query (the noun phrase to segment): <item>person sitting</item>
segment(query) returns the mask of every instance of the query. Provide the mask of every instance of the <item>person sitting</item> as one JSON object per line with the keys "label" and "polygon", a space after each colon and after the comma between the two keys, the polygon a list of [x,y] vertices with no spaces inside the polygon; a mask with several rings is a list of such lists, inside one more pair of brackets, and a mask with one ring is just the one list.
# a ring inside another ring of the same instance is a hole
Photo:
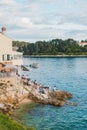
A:
{"label": "person sitting", "polygon": [[57,90],[56,86],[54,86],[53,91]]}
{"label": "person sitting", "polygon": [[34,84],[37,85],[37,81],[35,80],[34,79]]}
{"label": "person sitting", "polygon": [[27,79],[24,75],[21,77],[24,85],[28,84],[27,83]]}
{"label": "person sitting", "polygon": [[31,85],[31,81],[30,80],[32,79],[28,78],[27,79],[27,85]]}

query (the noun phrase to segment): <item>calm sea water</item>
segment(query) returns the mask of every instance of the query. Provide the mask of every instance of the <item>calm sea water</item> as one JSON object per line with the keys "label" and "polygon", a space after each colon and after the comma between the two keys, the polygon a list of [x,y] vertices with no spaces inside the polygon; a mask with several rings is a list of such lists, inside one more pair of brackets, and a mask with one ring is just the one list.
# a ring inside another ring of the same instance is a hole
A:
{"label": "calm sea water", "polygon": [[67,91],[72,93],[73,94],[73,98],[70,100],[78,103],[78,106],[72,106],[66,105],[63,107],[58,107],[47,105],[41,105],[37,104],[33,109],[29,111],[24,114],[23,119],[24,123],[28,126],[34,126],[38,129],[36,130],[87,130],[87,58],[24,58],[24,64],[27,65],[34,62],[38,62],[40,67],[37,69],[30,68],[30,72],[26,72],[26,75],[30,77],[32,80],[36,80],[46,86],[50,86],[51,88],[55,85],[56,85],[58,89],[66,90]]}

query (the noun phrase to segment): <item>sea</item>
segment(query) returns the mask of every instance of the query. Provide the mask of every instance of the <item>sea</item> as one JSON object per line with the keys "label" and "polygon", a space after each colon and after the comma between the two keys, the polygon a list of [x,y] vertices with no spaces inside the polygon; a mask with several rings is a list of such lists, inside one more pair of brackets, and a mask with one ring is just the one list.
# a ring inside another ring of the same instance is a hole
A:
{"label": "sea", "polygon": [[21,119],[27,127],[28,126],[32,126],[36,128],[36,130],[87,130],[87,58],[75,58],[77,57],[67,58],[33,58],[25,57],[27,58],[23,58],[24,65],[28,66],[27,67],[34,62],[39,64],[39,68],[35,69],[36,68],[29,68],[30,71],[22,72],[33,81],[35,80],[45,86],[47,86],[51,88],[52,90],[55,85],[59,90],[64,90],[69,92],[73,94],[73,98],[68,101],[76,102],[77,104],[77,106],[66,105],[62,107],[58,107],[49,105],[36,104],[31,110],[27,110],[23,115]]}

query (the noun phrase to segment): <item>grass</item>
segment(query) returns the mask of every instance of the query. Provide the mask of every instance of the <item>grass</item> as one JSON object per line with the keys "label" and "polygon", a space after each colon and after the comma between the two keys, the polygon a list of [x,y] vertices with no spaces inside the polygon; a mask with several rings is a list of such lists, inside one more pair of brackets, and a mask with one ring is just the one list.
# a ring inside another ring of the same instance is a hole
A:
{"label": "grass", "polygon": [[31,127],[29,128],[30,127],[27,128],[22,125],[11,119],[7,116],[1,113],[0,114],[0,130],[34,130],[36,129]]}

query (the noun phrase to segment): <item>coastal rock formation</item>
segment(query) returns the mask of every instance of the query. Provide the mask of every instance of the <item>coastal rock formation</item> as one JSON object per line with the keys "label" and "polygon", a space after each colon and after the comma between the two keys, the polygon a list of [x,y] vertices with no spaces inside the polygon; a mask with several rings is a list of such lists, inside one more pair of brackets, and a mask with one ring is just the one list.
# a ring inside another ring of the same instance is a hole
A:
{"label": "coastal rock formation", "polygon": [[9,77],[11,78],[0,78],[0,111],[3,111],[1,112],[11,114],[13,109],[17,107],[20,102],[24,99],[27,98],[28,94],[28,92],[24,87],[22,82],[21,84],[21,81],[16,77],[11,77],[13,78]]}
{"label": "coastal rock formation", "polygon": [[28,96],[28,97],[35,102],[37,102],[43,104],[48,104],[58,106],[64,106],[68,98],[72,98],[72,94],[64,91],[58,90],[53,91],[51,90],[45,90],[45,88],[43,89],[44,93],[37,93],[35,96],[35,93],[31,93],[31,91]]}
{"label": "coastal rock formation", "polygon": [[28,80],[21,80],[17,78],[19,77],[11,77],[13,78],[9,77],[11,78],[1,78],[0,81],[0,111],[5,112],[3,113],[11,114],[13,109],[17,107],[20,102],[23,102],[23,100],[28,99],[32,100],[37,103],[46,104],[48,104],[58,106],[62,106],[66,104],[70,104],[73,105],[73,103],[69,102],[68,103],[68,98],[72,98],[72,94],[64,91],[58,90],[51,90],[47,87],[45,87],[38,83],[30,81],[29,82],[25,82]]}

